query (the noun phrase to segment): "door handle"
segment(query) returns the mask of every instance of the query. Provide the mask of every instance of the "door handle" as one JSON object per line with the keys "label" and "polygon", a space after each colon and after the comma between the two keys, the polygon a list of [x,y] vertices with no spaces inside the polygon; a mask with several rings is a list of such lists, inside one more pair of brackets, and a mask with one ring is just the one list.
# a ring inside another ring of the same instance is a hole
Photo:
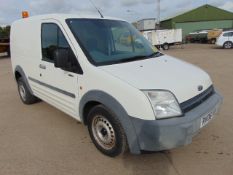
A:
{"label": "door handle", "polygon": [[46,69],[46,66],[42,64],[41,65],[40,63],[39,68],[44,69]]}

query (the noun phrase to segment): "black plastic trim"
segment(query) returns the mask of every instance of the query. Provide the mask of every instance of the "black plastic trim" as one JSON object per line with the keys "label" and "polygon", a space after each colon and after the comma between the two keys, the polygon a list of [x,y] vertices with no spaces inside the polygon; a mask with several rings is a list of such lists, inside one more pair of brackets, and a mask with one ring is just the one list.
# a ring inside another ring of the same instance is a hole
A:
{"label": "black plastic trim", "polygon": [[68,92],[53,86],[47,84],[35,79],[31,77],[28,77],[28,79],[36,83],[46,87],[50,89],[65,95],[71,97],[71,98],[75,98],[76,97],[75,94]]}
{"label": "black plastic trim", "polygon": [[213,95],[215,91],[214,92],[214,87],[211,85],[209,88],[200,94],[180,104],[181,109],[183,112],[184,113],[185,113],[191,110],[205,101],[211,96]]}

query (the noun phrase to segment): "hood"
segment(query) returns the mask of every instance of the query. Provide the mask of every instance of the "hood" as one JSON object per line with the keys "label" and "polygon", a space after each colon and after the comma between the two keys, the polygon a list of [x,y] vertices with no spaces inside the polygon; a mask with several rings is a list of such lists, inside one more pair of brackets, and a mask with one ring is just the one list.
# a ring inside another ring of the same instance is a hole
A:
{"label": "hood", "polygon": [[[143,60],[125,63],[111,65],[105,66],[101,66],[100,68],[125,82],[141,90],[154,90],[159,89],[171,91],[176,97],[180,103],[186,101],[195,96],[201,93],[213,84],[208,74],[199,68],[195,66],[167,55],[164,55],[159,57]],[[201,92],[198,87],[203,86]]]}

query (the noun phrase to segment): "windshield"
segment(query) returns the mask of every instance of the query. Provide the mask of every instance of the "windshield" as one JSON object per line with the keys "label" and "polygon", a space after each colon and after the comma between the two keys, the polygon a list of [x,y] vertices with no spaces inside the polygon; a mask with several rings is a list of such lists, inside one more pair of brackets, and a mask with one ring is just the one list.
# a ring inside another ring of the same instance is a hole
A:
{"label": "windshield", "polygon": [[150,44],[132,25],[126,22],[122,21],[102,19],[68,19],[66,21],[85,54],[91,63],[95,65],[104,65],[120,63],[133,61],[141,59],[146,59],[156,55],[160,54],[155,47]]}

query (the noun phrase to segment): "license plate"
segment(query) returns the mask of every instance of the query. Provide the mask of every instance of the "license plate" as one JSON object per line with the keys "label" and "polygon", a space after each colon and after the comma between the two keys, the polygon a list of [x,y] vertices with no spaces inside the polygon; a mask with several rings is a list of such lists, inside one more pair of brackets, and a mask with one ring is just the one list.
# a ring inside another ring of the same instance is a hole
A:
{"label": "license plate", "polygon": [[211,121],[213,119],[215,112],[216,114],[216,109],[214,109],[214,110],[210,112],[203,117],[202,116],[200,127],[201,128],[208,124],[210,120]]}

